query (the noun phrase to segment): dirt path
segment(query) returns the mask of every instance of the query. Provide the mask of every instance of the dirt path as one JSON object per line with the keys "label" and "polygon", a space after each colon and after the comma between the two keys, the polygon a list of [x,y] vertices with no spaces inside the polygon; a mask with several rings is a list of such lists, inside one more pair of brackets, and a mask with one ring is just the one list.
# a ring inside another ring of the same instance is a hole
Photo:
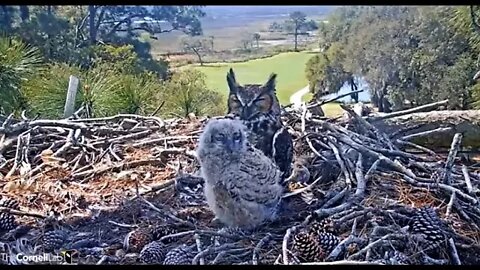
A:
{"label": "dirt path", "polygon": [[[293,108],[300,108],[302,104],[302,97],[309,92],[309,85],[308,85],[291,95],[290,99],[290,103],[293,104]],[[316,48],[311,51],[313,52],[320,52],[320,48]]]}
{"label": "dirt path", "polygon": [[309,92],[309,85],[308,85],[303,88],[299,90],[290,96],[290,103],[293,104],[293,108],[300,108],[302,104],[302,97]]}

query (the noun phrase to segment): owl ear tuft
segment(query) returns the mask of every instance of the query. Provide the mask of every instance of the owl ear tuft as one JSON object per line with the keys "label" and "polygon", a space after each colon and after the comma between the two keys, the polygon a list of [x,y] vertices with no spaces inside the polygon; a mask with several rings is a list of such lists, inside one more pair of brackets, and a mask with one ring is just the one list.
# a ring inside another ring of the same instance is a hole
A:
{"label": "owl ear tuft", "polygon": [[228,72],[226,77],[230,92],[231,92],[235,93],[239,85],[236,80],[234,72],[232,68],[230,68],[229,72]]}
{"label": "owl ear tuft", "polygon": [[267,82],[265,83],[263,87],[267,89],[267,91],[272,92],[274,92],[276,87],[276,79],[277,75],[278,74],[272,73],[269,78]]}

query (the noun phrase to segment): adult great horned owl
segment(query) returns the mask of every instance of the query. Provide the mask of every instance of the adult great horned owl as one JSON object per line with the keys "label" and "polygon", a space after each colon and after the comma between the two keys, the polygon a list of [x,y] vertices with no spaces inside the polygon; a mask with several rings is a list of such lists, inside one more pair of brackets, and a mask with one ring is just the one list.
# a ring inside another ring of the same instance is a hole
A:
{"label": "adult great horned owl", "polygon": [[228,114],[239,117],[247,127],[249,131],[249,141],[255,148],[259,149],[268,157],[272,158],[282,172],[283,179],[291,175],[293,156],[293,142],[291,136],[283,125],[281,118],[281,108],[276,95],[276,88],[275,86],[276,74],[272,74],[264,85],[256,84],[250,84],[240,85],[236,80],[234,72],[231,68],[227,75],[227,82],[229,87],[228,106]]}
{"label": "adult great horned owl", "polygon": [[247,139],[246,128],[240,120],[224,119],[212,119],[208,123],[200,137],[199,145],[197,149],[197,157],[200,163],[202,176],[205,180],[204,190],[206,199],[209,206],[219,220],[229,227],[239,227],[243,229],[251,229],[265,222],[276,218],[283,193],[283,189],[281,185],[281,173],[275,164],[259,150],[250,146]]}

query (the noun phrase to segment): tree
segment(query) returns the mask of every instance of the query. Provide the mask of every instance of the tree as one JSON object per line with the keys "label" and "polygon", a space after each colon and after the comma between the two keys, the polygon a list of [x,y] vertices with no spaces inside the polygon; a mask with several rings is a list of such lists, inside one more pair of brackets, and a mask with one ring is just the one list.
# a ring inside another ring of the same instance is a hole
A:
{"label": "tree", "polygon": [[305,26],[306,18],[306,14],[303,14],[305,13],[299,11],[295,11],[290,14],[290,18],[287,22],[287,24],[291,24],[293,29],[294,41],[294,46],[295,51],[298,51],[298,37],[300,34],[304,34],[305,33],[301,32],[303,26],[304,27]]}
{"label": "tree", "polygon": [[52,118],[59,118],[63,116],[63,112],[66,96],[64,91],[68,88],[69,76],[73,74],[79,78],[80,82],[75,104],[75,108],[85,107],[86,117],[97,117],[114,115],[119,113],[146,114],[152,113],[159,105],[163,99],[164,87],[164,83],[156,78],[155,75],[143,72],[138,74],[128,73],[117,68],[109,69],[100,66],[84,71],[74,66],[70,66],[66,64],[51,64],[49,68],[35,75],[32,79],[25,83],[23,90],[33,112],[39,114],[43,117]]}
{"label": "tree", "polygon": [[209,36],[209,38],[211,45],[211,50],[213,53],[214,49],[214,44],[215,36]]}
{"label": "tree", "polygon": [[7,32],[11,31],[12,25],[14,21],[16,10],[11,6],[2,5],[1,7],[0,5],[0,31],[4,31]]}
{"label": "tree", "polygon": [[[35,74],[30,80],[26,81],[22,88],[25,98],[29,105],[29,110],[31,115],[39,115],[43,118],[57,119],[63,117],[64,107],[66,99],[66,88],[68,90],[69,76],[74,75],[80,79],[79,92],[76,97],[75,108],[80,108],[84,100],[83,96],[84,81],[85,78],[79,68],[65,64],[61,64],[51,63],[43,70]],[[99,89],[103,91],[104,87],[99,87],[94,84],[92,89]],[[109,83],[108,85],[113,85],[114,84]],[[106,77],[104,73],[104,78]]]}
{"label": "tree", "polygon": [[463,6],[457,6],[454,10],[450,16],[450,21],[455,29],[463,35],[468,36],[470,44],[477,53],[480,53],[480,26],[478,18],[480,13],[480,6],[469,6],[471,7]]}
{"label": "tree", "polygon": [[316,56],[312,57],[307,63],[306,68],[306,76],[310,83],[310,91],[318,95],[338,92],[345,83],[351,84],[353,91],[357,87],[354,81],[353,74],[345,70],[343,63],[346,57],[343,51],[343,46],[338,43],[333,43],[331,47],[325,52],[321,52]]}
{"label": "tree", "polygon": [[[94,100],[93,107],[94,111],[97,116],[104,116],[113,115],[121,113],[148,115],[155,111],[165,98],[165,84],[161,81],[151,74],[145,73],[139,74],[111,74],[105,79],[112,80],[116,80],[112,88],[108,85],[108,91],[97,92]],[[98,81],[102,77],[93,77],[91,81]],[[96,73],[100,75],[105,73]]]}
{"label": "tree", "polygon": [[211,41],[212,40],[201,37],[187,37],[182,39],[181,43],[184,51],[187,52],[192,52],[196,55],[201,66],[203,66],[204,63],[202,58],[206,53],[210,52],[211,45]]}
{"label": "tree", "polygon": [[[321,83],[331,86],[335,82],[350,81],[357,76],[365,79],[369,86],[373,104],[381,111],[399,110],[411,105],[420,105],[450,97],[450,108],[468,108],[471,99],[474,69],[478,54],[472,37],[461,23],[455,22],[454,15],[458,15],[457,7],[423,7],[403,6],[387,7],[370,6],[366,7],[341,7],[328,18],[329,24],[321,23],[319,29],[319,35],[324,54],[328,55],[328,61],[311,60],[307,67],[310,84]],[[339,51],[338,44],[342,45]]]}
{"label": "tree", "polygon": [[271,32],[279,32],[283,31],[283,27],[280,23],[276,22],[272,22],[269,26],[268,31]]}
{"label": "tree", "polygon": [[249,47],[252,47],[251,44],[252,46],[252,42],[251,39],[247,38],[243,38],[241,41],[243,48],[244,51],[250,51]]}
{"label": "tree", "polygon": [[174,31],[180,31],[189,35],[198,35],[202,33],[200,18],[205,15],[201,6],[111,6],[104,5],[73,6],[47,6],[0,6],[0,30],[19,37],[25,41],[39,48],[45,56],[45,60],[63,62],[79,65],[84,69],[90,68],[93,63],[93,48],[102,44],[116,45],[120,46],[132,44],[135,51],[149,69],[165,77],[164,64],[153,59],[150,50],[150,44],[141,40],[140,35],[146,32],[151,36]]}
{"label": "tree", "polygon": [[307,21],[306,21],[304,25],[305,30],[307,31],[311,31],[318,30],[319,27],[318,26],[317,22],[314,22],[316,21],[312,19]]}
{"label": "tree", "polygon": [[67,19],[60,17],[55,14],[49,14],[43,11],[37,10],[29,19],[21,23],[19,27],[16,31],[21,38],[25,41],[41,50],[46,60],[51,61],[67,62],[74,59],[76,55],[74,46],[73,45],[74,36],[71,30],[69,21]]}
{"label": "tree", "polygon": [[198,116],[205,115],[218,115],[224,113],[226,106],[224,106],[224,100],[221,95],[207,88],[205,81],[205,75],[199,71],[192,69],[186,69],[173,74],[171,80],[166,83],[165,94],[167,95],[165,107],[171,114],[178,115],[184,117],[191,113],[193,113]]}
{"label": "tree", "polygon": [[106,42],[119,33],[123,33],[135,36],[137,32],[141,30],[153,35],[175,31],[180,31],[190,35],[200,35],[202,32],[201,24],[199,19],[205,15],[200,6],[103,6],[91,5],[88,7],[89,27],[89,43],[95,43],[100,39]]}
{"label": "tree", "polygon": [[259,41],[261,37],[259,33],[254,33],[253,36],[253,38],[256,42],[256,47],[259,48]]}
{"label": "tree", "polygon": [[30,16],[30,10],[28,6],[26,5],[21,5],[20,7],[19,5],[20,17],[23,23],[29,20]]}

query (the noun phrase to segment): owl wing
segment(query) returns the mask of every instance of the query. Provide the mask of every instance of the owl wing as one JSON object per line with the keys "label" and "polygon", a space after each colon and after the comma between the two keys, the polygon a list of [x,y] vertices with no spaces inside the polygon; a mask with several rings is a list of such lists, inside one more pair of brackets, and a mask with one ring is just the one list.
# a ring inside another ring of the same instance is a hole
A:
{"label": "owl wing", "polygon": [[281,177],[281,173],[278,168],[271,159],[267,157],[259,150],[250,146],[245,156],[241,163],[235,179],[231,179],[228,183],[229,192],[238,195],[239,198],[244,200],[268,205],[276,202],[281,195],[280,194],[281,187],[279,184]]}
{"label": "owl wing", "polygon": [[218,206],[223,207],[224,207],[228,209],[235,207],[236,202],[238,199],[238,193],[237,193],[233,190],[222,183],[217,183],[213,188],[214,191],[216,195],[217,201],[221,201],[223,203],[222,204]]}
{"label": "owl wing", "polygon": [[280,169],[283,173],[283,178],[287,178],[291,174],[291,170],[293,159],[293,141],[292,137],[286,128],[282,127],[281,129],[277,130],[273,137],[272,146],[272,154],[273,158]]}

